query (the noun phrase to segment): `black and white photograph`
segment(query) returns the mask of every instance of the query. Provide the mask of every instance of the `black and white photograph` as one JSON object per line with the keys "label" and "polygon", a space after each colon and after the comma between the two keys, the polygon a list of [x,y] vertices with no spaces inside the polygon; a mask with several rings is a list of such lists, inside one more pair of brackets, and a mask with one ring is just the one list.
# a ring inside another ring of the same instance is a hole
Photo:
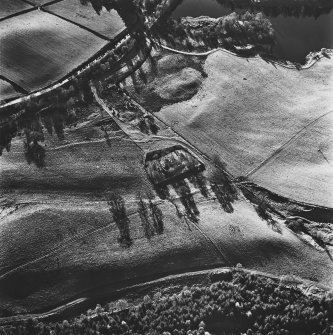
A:
{"label": "black and white photograph", "polygon": [[333,335],[333,0],[0,0],[0,335]]}

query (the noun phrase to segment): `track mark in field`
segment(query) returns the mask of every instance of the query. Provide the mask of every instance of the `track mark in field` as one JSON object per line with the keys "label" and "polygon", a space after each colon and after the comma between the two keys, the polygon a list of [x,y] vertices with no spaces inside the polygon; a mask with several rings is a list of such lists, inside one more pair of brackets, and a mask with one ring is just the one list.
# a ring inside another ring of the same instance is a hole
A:
{"label": "track mark in field", "polygon": [[[54,151],[65,148],[74,147],[81,145],[89,144],[100,143],[106,142],[106,140],[104,139],[100,139],[98,140],[94,140],[77,142],[66,144],[57,147],[51,148],[49,148],[48,151]],[[114,137],[109,137],[110,141],[111,140],[123,139],[124,138],[120,136],[116,136]]]}
{"label": "track mark in field", "polygon": [[332,166],[332,165],[329,160],[328,160],[326,156],[320,148],[316,151],[320,152],[323,157],[328,164]]}
{"label": "track mark in field", "polygon": [[[91,229],[80,234],[78,234],[59,245],[50,250],[45,254],[41,256],[30,261],[13,268],[6,272],[0,275],[0,281],[18,270],[22,269],[27,266],[38,262],[43,260],[52,255],[73,244],[74,243],[110,227],[110,226],[114,224],[114,221],[111,221],[110,223],[104,226],[95,229]],[[223,261],[226,265],[231,266],[230,262],[226,258],[221,250],[213,240],[201,230],[199,226],[194,223],[190,221],[190,222],[194,227],[213,247],[217,252]],[[128,214],[128,218],[137,214],[137,212],[135,211]]]}
{"label": "track mark in field", "polygon": [[[333,112],[333,110],[330,111],[322,115],[311,121],[303,127],[295,134],[288,140],[277,149],[274,152],[261,162],[259,163],[260,164],[248,172],[245,176],[245,177],[249,177],[251,175],[255,173],[260,169],[278,154],[283,151],[286,147],[292,143],[297,139],[298,139],[305,129],[306,129],[317,122],[319,120],[329,114]],[[324,157],[328,163],[328,164],[332,165],[327,161],[326,157]]]}
{"label": "track mark in field", "polygon": [[[93,230],[89,230],[80,234],[78,234],[74,237],[67,240],[67,241],[60,245],[52,249],[46,254],[14,268],[1,275],[0,276],[0,280],[4,279],[4,278],[18,270],[23,268],[28,265],[33,264],[42,260],[61,250],[75,242],[94,234],[107,228],[114,224],[114,221],[111,221],[110,223],[106,225]],[[128,214],[128,218],[136,214],[138,212],[133,212]]]}
{"label": "track mark in field", "polygon": [[220,257],[227,266],[231,266],[230,262],[227,259],[221,250],[218,246],[209,236],[204,233],[200,227],[193,222],[189,220],[189,221],[195,228],[213,247],[218,253]]}

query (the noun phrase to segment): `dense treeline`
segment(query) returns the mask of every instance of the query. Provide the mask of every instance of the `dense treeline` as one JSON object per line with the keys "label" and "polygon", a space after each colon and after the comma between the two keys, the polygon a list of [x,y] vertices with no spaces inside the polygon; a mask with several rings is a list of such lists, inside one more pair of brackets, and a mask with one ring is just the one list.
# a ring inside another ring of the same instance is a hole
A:
{"label": "dense treeline", "polygon": [[333,293],[327,293],[325,297],[320,298],[304,295],[298,288],[285,286],[274,280],[237,270],[234,271],[212,276],[213,283],[209,286],[197,285],[190,287],[185,287],[177,294],[160,292],[151,297],[146,295],[140,304],[117,312],[113,311],[114,304],[107,305],[103,309],[100,305],[94,310],[69,322],[65,321],[57,323],[44,323],[31,320],[23,325],[10,327],[0,330],[0,334],[12,335],[21,334],[57,334],[161,334],[168,335],[203,334],[207,331],[216,334],[258,334],[277,335],[281,334],[300,335],[320,334],[327,335],[332,334],[333,310]]}
{"label": "dense treeline", "polygon": [[260,13],[251,13],[247,12],[243,14],[232,13],[219,19],[197,18],[193,19],[187,18],[174,19],[169,17],[165,17],[154,26],[152,33],[155,39],[168,43],[171,47],[175,47],[192,51],[194,48],[203,50],[220,47],[235,51],[237,47],[245,47],[251,44],[257,51],[264,50],[268,51],[273,47],[275,39],[274,30],[269,20]]}

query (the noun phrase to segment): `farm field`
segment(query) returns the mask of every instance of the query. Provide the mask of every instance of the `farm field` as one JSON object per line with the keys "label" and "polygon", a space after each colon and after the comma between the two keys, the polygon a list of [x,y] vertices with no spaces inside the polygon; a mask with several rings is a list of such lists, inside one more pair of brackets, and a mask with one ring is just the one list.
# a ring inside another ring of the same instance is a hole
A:
{"label": "farm field", "polygon": [[[277,193],[282,194],[292,199],[296,198],[302,193],[308,193],[308,202],[313,203],[327,204],[332,207],[333,201],[333,170],[332,166],[333,160],[333,112],[326,115],[310,126],[280,152],[278,153],[258,171],[251,175],[251,179],[258,184],[273,190]],[[303,182],[302,184],[294,176],[301,176]],[[316,190],[315,194],[312,190]],[[313,200],[310,196],[314,196]]]}
{"label": "farm field", "polygon": [[20,96],[21,94],[17,92],[16,91],[12,85],[8,82],[0,79],[0,101],[3,100],[12,98]]}
{"label": "farm field", "polygon": [[6,17],[20,12],[32,8],[30,9],[34,8],[29,4],[23,1],[19,0],[1,0],[0,5],[0,19],[2,19]]}
{"label": "farm field", "polygon": [[[72,99],[66,93],[35,104],[32,99],[4,112],[16,114],[3,121],[0,130],[0,266],[0,327],[8,322],[15,324],[17,317],[30,318],[29,313],[43,313],[63,305],[60,328],[69,331],[63,320],[111,300],[126,299],[142,294],[149,281],[175,274],[184,275],[178,282],[185,285],[189,272],[221,267],[238,268],[280,277],[281,283],[288,280],[312,281],[306,292],[333,291],[333,244],[332,223],[328,217],[333,210],[333,60],[331,50],[308,70],[287,69],[258,57],[253,58],[237,57],[228,52],[218,51],[204,57],[175,54],[171,49],[167,52],[150,41],[148,47],[154,46],[148,58],[143,50],[136,56],[126,54],[131,44],[121,48],[124,57],[115,52],[122,70],[129,77],[118,82],[110,77],[100,83],[110,65],[103,65],[71,91]],[[124,21],[113,11],[96,14],[90,5],[84,7],[79,0],[31,0],[34,4],[43,6],[21,15],[0,20],[0,72],[5,80],[0,80],[0,101],[19,94],[14,90],[34,92],[54,83],[91,57],[125,28]],[[273,286],[263,285],[261,299],[251,278],[248,297],[242,298],[231,289],[220,310],[232,308],[245,313],[242,322],[251,321],[261,313],[261,309],[247,305],[247,299],[267,311],[274,308],[266,292],[276,292]],[[312,305],[297,316],[306,319],[316,308],[319,316],[308,322],[319,322],[328,316]],[[291,312],[295,307],[282,294],[287,315],[283,322],[292,324]],[[151,35],[138,29],[129,33],[140,42]],[[110,327],[93,329],[101,333],[118,331],[110,320]],[[175,290],[174,282],[164,280],[170,294]],[[332,208],[311,208],[296,201]],[[129,292],[134,284],[142,284],[132,296]],[[120,15],[128,22],[126,10],[122,6]],[[133,66],[140,60],[145,61],[140,70]],[[194,317],[184,310],[184,321]],[[280,324],[270,315],[267,320]],[[159,4],[156,13],[163,13]],[[89,322],[94,323],[89,310]],[[256,328],[264,333],[267,328]]]}
{"label": "farm field", "polygon": [[[21,141],[17,143],[13,143],[10,154],[4,154],[1,158],[2,167],[1,174],[1,189],[7,192],[14,190],[25,190],[35,194],[47,190],[59,192],[99,192],[104,189],[109,185],[115,188],[124,188],[128,191],[136,186],[145,175],[141,165],[141,153],[133,143],[125,139],[114,137],[113,144],[110,148],[103,139],[95,140],[86,140],[81,142],[61,145],[55,148],[47,148],[45,161],[46,165],[45,169],[39,169],[34,165],[28,165],[24,158],[23,145]],[[127,151],[125,155],[122,150]]]}
{"label": "farm field", "polygon": [[[35,229],[31,229],[32,221],[27,213],[28,209],[18,211],[13,221],[9,216],[3,224],[2,235],[4,240],[8,233],[12,238],[10,250],[1,253],[7,262],[17,265],[28,261],[21,258],[16,246],[21,245],[29,250],[31,254],[41,256],[47,254],[48,242],[54,244],[54,236],[67,235],[69,222],[81,232],[89,232],[85,236],[64,240],[60,247],[43,258],[22,267],[9,274],[0,277],[2,292],[0,292],[1,308],[24,312],[31,311],[33,306],[45,309],[76,297],[82,296],[86,297],[92,294],[106,300],[108,294],[127,283],[142,282],[168,274],[239,263],[250,269],[267,271],[277,275],[292,273],[330,287],[332,283],[333,265],[326,253],[318,251],[300,241],[298,237],[282,226],[280,232],[275,231],[259,218],[251,205],[242,200],[236,202],[232,214],[225,213],[214,199],[205,200],[200,196],[195,196],[200,213],[198,229],[178,218],[174,207],[164,200],[159,206],[164,212],[164,234],[153,236],[149,241],[145,236],[138,214],[132,211],[136,208],[129,197],[125,197],[130,221],[130,230],[133,243],[130,248],[123,248],[117,243],[118,230],[112,220],[106,205],[101,204],[92,209],[89,205],[83,210],[83,204],[73,204],[63,217],[64,209],[54,207],[34,211]],[[49,230],[42,239],[42,243],[33,244],[45,230]],[[20,224],[21,230],[13,235],[10,228]],[[220,251],[219,253],[209,240],[213,241]],[[27,233],[29,242],[23,242]],[[96,210],[99,216],[96,221]]]}
{"label": "farm field", "polygon": [[[62,244],[76,235],[98,228],[110,222],[111,216],[108,211],[105,199],[106,188],[125,196],[133,202],[138,192],[143,190],[148,192],[151,188],[143,169],[142,153],[133,143],[121,137],[113,139],[113,146],[109,147],[103,139],[93,139],[80,142],[80,134],[75,133],[76,142],[72,139],[71,143],[52,148],[52,144],[48,141],[46,157],[46,168],[41,170],[34,165],[27,165],[24,157],[22,140],[15,141],[9,154],[4,154],[1,158],[1,164],[2,168],[0,174],[1,193],[0,198],[4,208],[0,213],[1,225],[0,242],[2,246],[0,254],[0,273],[10,269],[32,259]],[[9,237],[14,235],[20,238],[15,246]],[[67,134],[66,140],[67,144],[71,136]],[[19,230],[24,234],[16,235]],[[25,228],[21,227],[23,221]]]}
{"label": "farm field", "polygon": [[29,0],[30,2],[37,6],[45,5],[51,2],[53,2],[53,0]]}
{"label": "farm field", "polygon": [[109,12],[103,9],[99,16],[90,4],[83,6],[79,0],[65,0],[45,7],[46,10],[84,26],[101,34],[110,39],[112,39],[125,29],[125,25],[121,18],[115,10],[112,10]]}
{"label": "farm field", "polygon": [[45,168],[39,169],[34,164],[28,165],[24,155],[23,138],[18,137],[13,140],[10,152],[1,156],[0,188],[4,197],[14,200],[18,203],[23,202],[33,203],[56,198],[64,199],[68,196],[75,195],[93,196],[99,198],[103,197],[103,192],[109,187],[122,194],[134,194],[142,188],[149,189],[150,185],[143,168],[143,152],[119,130],[108,129],[108,135],[111,142],[109,146],[104,138],[105,134],[100,128],[101,122],[107,127],[111,127],[109,118],[106,119],[100,115],[95,105],[85,110],[87,117],[75,126],[64,130],[64,140],[60,140],[55,134],[51,136],[44,132],[45,142],[41,143],[46,148]]}
{"label": "farm field", "polygon": [[[281,170],[273,169],[261,179],[261,171],[263,163],[278,151],[283,149],[285,144],[304,128],[310,127],[315,120],[320,118],[333,109],[333,98],[331,93],[333,89],[332,74],[333,60],[323,58],[308,70],[298,71],[275,66],[259,58],[247,59],[238,57],[222,52],[216,52],[207,57],[204,67],[208,75],[197,94],[189,100],[164,107],[157,115],[169,124],[173,124],[175,129],[204,152],[211,156],[217,154],[227,165],[227,170],[235,176],[248,176],[252,181],[252,172],[258,170],[253,177],[260,185],[284,196],[292,196],[294,200],[329,207],[333,206],[329,181],[332,175],[332,166],[327,164],[322,169],[323,157],[314,158],[320,147],[325,147],[325,152],[331,150],[330,143],[324,143],[328,137],[319,133],[311,134],[311,147],[307,148],[295,146],[301,142],[294,141],[292,146],[287,146],[290,157],[289,167],[298,166],[304,163],[310,164],[310,156],[312,168],[305,171],[306,179],[298,168]],[[285,188],[277,186],[283,177],[293,181],[294,188],[286,193]],[[321,123],[324,128],[322,132],[327,135],[332,125],[330,119]],[[288,177],[280,175],[288,172]],[[302,149],[305,153],[300,156]],[[313,94],[314,87],[317,94]],[[264,183],[269,179],[269,184]]]}
{"label": "farm field", "polygon": [[0,63],[2,75],[11,80],[30,92],[40,89],[50,84],[63,77],[69,72],[81,64],[103,47],[106,43],[106,41],[85,30],[52,15],[41,11],[35,10],[26,14],[8,19],[0,22],[0,42],[1,46]]}

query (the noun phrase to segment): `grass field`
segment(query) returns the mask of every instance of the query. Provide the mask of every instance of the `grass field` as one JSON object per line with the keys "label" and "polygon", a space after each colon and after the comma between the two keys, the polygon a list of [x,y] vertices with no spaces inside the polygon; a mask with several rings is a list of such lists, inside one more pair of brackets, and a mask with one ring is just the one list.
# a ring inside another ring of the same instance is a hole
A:
{"label": "grass field", "polygon": [[3,100],[12,98],[17,97],[19,97],[21,94],[17,92],[16,91],[12,85],[8,82],[0,79],[0,101]]}
{"label": "grass field", "polygon": [[[235,202],[233,214],[226,213],[212,197],[208,201],[198,193],[194,196],[200,213],[197,227],[179,218],[173,205],[166,201],[158,203],[164,214],[164,233],[147,240],[137,209],[136,196],[138,191],[151,190],[143,168],[143,152],[118,130],[109,131],[111,146],[107,146],[99,125],[104,117],[99,116],[95,105],[84,111],[84,117],[77,126],[65,129],[65,140],[59,140],[55,137],[46,136],[46,168],[41,170],[32,165],[28,166],[24,158],[21,138],[15,138],[10,152],[1,157],[1,172],[0,177],[1,201],[11,206],[1,213],[0,236],[0,312],[17,313],[50,308],[71,299],[90,296],[103,301],[116,289],[137,282],[142,282],[169,274],[238,263],[250,269],[266,271],[279,275],[291,273],[331,287],[333,280],[333,264],[325,252],[319,251],[306,244],[281,224],[279,233],[259,218],[251,204],[242,199]],[[127,249],[118,244],[119,231],[110,214],[104,198],[106,185],[123,195],[130,222],[129,229],[133,244]],[[168,145],[168,129],[163,129],[155,141],[139,143],[144,149],[153,150]],[[180,209],[184,210],[179,200],[175,200]]]}
{"label": "grass field", "polygon": [[4,18],[10,15],[12,15],[17,13],[34,7],[25,2],[20,0],[1,0],[0,5],[0,19]]}
{"label": "grass field", "polygon": [[45,9],[51,12],[61,16],[93,30],[107,37],[108,38],[113,39],[117,35],[123,30],[125,29],[125,25],[121,18],[115,10],[112,10],[109,12],[104,9],[99,16],[89,3],[86,7],[82,5],[79,0],[64,0],[62,1],[45,7]]}
{"label": "grass field", "polygon": [[107,42],[87,31],[52,15],[41,11],[36,10],[20,16],[11,18],[0,22],[0,42],[1,46],[0,63],[0,68],[2,75],[18,84],[28,91],[33,91],[42,88],[63,77],[70,71],[85,61],[104,46]]}
{"label": "grass field", "polygon": [[[317,121],[317,122],[309,127],[297,138],[276,155],[260,169],[250,177],[257,183],[286,196],[292,198],[297,194],[307,193],[308,202],[313,203],[325,204],[332,207],[333,201],[333,126],[333,113],[330,113]],[[303,182],[299,183],[301,177]],[[301,176],[296,179],[295,176]],[[315,194],[312,190],[316,190]]]}
{"label": "grass field", "polygon": [[109,130],[108,134],[111,142],[109,146],[104,138],[105,134],[100,128],[99,123],[107,121],[97,113],[96,105],[80,111],[88,115],[75,127],[65,129],[65,140],[59,140],[55,134],[51,136],[44,130],[45,140],[46,157],[45,161],[46,167],[42,169],[37,168],[34,164],[28,165],[24,156],[23,138],[18,137],[13,140],[10,153],[5,153],[0,159],[1,166],[0,179],[0,188],[4,195],[9,194],[9,198],[16,199],[17,202],[26,202],[43,201],[55,197],[64,198],[68,195],[85,195],[99,198],[108,186],[118,192],[128,194],[135,193],[139,188],[150,188],[143,166],[143,153],[133,142],[128,140],[119,130]]}
{"label": "grass field", "polygon": [[68,144],[64,144],[58,148],[46,148],[46,169],[39,169],[33,165],[28,166],[25,160],[22,141],[13,145],[12,152],[1,157],[1,189],[6,191],[24,189],[34,194],[47,190],[61,192],[81,191],[86,192],[99,192],[109,185],[115,187],[126,187],[130,189],[135,184],[140,181],[140,177],[143,173],[140,163],[141,159],[140,152],[133,143],[121,138],[112,139],[113,144],[110,148],[103,139],[98,141],[91,140]]}
{"label": "grass field", "polygon": [[[138,214],[130,215],[130,229],[133,245],[129,248],[122,248],[117,241],[118,231],[105,205],[101,204],[93,207],[73,204],[71,208],[49,207],[37,211],[33,209],[29,216],[27,208],[17,212],[15,220],[11,220],[9,216],[3,224],[1,234],[4,241],[10,235],[12,244],[5,243],[5,252],[0,253],[7,265],[24,264],[28,260],[22,258],[23,252],[18,246],[27,250],[32,258],[47,254],[51,244],[56,245],[55,236],[59,236],[59,231],[66,235],[69,225],[78,226],[78,232],[88,232],[87,236],[63,241],[58,249],[41,259],[27,265],[0,279],[2,289],[0,293],[1,308],[17,312],[50,307],[61,303],[65,300],[81,296],[98,296],[104,299],[115,289],[130,283],[144,281],[171,273],[183,272],[195,269],[240,263],[247,268],[269,272],[279,275],[290,273],[330,286],[332,285],[333,264],[325,253],[317,251],[304,243],[288,230],[281,226],[281,233],[276,232],[257,216],[255,210],[246,202],[237,200],[233,214],[225,213],[214,200],[204,201],[198,197],[197,201],[200,213],[199,230],[176,217],[175,208],[165,201],[160,206],[164,214],[164,233],[153,237],[149,240],[145,237]],[[128,214],[135,208],[128,197]],[[220,251],[218,252],[209,239],[213,241]],[[40,239],[40,243],[32,243]]]}
{"label": "grass field", "polygon": [[53,1],[54,0],[29,0],[29,2],[33,3],[33,4],[38,6],[45,5]]}
{"label": "grass field", "polygon": [[[143,153],[134,143],[130,141],[118,130],[110,130],[112,126],[109,119],[100,115],[96,106],[80,107],[81,121],[77,126],[70,128],[65,128],[65,140],[59,140],[56,135],[51,136],[45,133],[46,165],[45,169],[38,169],[34,164],[28,165],[24,157],[23,144],[23,139],[17,136],[12,144],[11,151],[2,155],[0,162],[1,166],[0,177],[0,202],[10,204],[10,208],[7,212],[15,211],[11,214],[0,213],[1,220],[0,229],[0,243],[2,247],[0,254],[0,273],[38,256],[56,247],[77,235],[108,223],[112,219],[108,213],[105,198],[105,192],[106,188],[127,196],[131,199],[135,197],[137,192],[141,190],[150,190],[150,186],[143,168]],[[107,145],[104,134],[99,125],[101,121],[108,130],[111,146]],[[9,236],[15,236],[21,239],[14,247]],[[25,232],[17,235],[17,231]]]}
{"label": "grass field", "polygon": [[[169,124],[173,123],[175,129],[209,155],[218,154],[227,165],[227,170],[236,176],[245,176],[254,169],[258,168],[278,150],[283,150],[285,144],[304,128],[333,109],[332,93],[333,89],[332,73],[333,61],[325,58],[314,65],[311,69],[299,71],[277,67],[259,58],[253,59],[239,58],[223,52],[216,52],[208,57],[204,66],[208,76],[197,95],[187,101],[167,106],[159,112],[159,116]],[[284,169],[279,165],[272,165],[272,169],[261,178],[261,168],[255,175],[255,181],[271,190],[299,201],[332,207],[330,184],[332,174],[331,165],[321,168],[324,159],[316,153],[319,147],[324,147],[326,152],[331,150],[330,143],[324,135],[311,133],[311,148],[301,147],[303,141],[295,141],[292,146],[286,146],[294,160],[290,160],[288,169]],[[283,178],[293,181],[294,188],[289,189],[287,194],[279,184]],[[289,167],[303,165],[305,161],[309,164],[310,156],[312,168],[303,173],[297,168],[290,169]],[[326,118],[327,122],[322,122],[322,133],[327,134],[332,126],[330,119]],[[288,173],[288,177],[282,175]],[[269,180],[269,184],[264,183]]]}

